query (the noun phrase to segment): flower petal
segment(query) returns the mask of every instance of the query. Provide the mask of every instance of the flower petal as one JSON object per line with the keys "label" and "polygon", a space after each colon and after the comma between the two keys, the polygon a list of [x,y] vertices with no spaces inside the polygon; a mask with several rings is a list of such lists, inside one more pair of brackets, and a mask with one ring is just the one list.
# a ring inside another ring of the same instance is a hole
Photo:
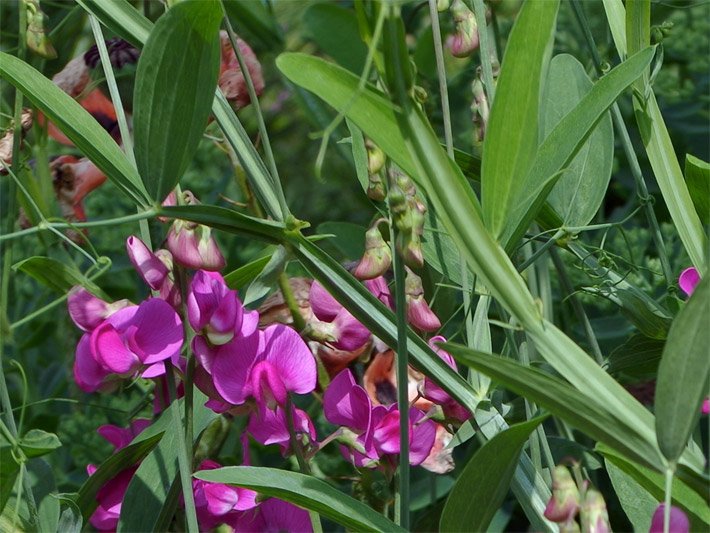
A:
{"label": "flower petal", "polygon": [[346,369],[339,373],[330,383],[323,396],[324,413],[327,420],[333,424],[341,426],[345,426],[358,431],[366,431],[369,425],[372,408],[370,400],[364,389],[356,384],[350,369]]}
{"label": "flower petal", "polygon": [[114,373],[122,375],[127,375],[136,370],[140,363],[139,358],[125,346],[122,338],[119,334],[115,327],[108,322],[104,322],[91,333],[91,349],[97,361],[107,369]]}
{"label": "flower petal", "polygon": [[173,308],[163,300],[158,298],[152,298],[140,304],[139,309],[132,322],[137,328],[132,339],[136,347],[140,349],[143,363],[150,364],[172,357],[180,351],[185,337],[181,320]]}
{"label": "flower petal", "polygon": [[311,286],[309,299],[312,310],[316,317],[324,321],[332,321],[338,313],[343,307],[340,303],[338,303],[322,285],[318,281],[314,281]]}
{"label": "flower petal", "polygon": [[100,387],[104,379],[110,373],[93,358],[91,347],[90,334],[83,335],[77,345],[73,372],[75,381],[80,388],[86,392],[94,392]]}
{"label": "flower petal", "polygon": [[279,376],[287,390],[300,394],[306,394],[312,392],[316,387],[317,372],[315,358],[306,344],[294,330],[282,324],[277,324],[267,327],[264,331],[263,360],[269,362],[278,372]]}

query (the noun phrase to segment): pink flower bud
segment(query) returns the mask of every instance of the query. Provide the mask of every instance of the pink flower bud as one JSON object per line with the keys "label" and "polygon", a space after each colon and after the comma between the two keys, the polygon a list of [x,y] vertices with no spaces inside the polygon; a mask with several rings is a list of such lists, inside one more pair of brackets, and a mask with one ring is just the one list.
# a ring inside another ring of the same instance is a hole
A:
{"label": "pink flower bud", "polygon": [[456,27],[456,32],[447,39],[447,46],[453,55],[460,58],[467,57],[479,47],[479,39],[477,23],[474,14],[467,7],[462,0],[454,0],[451,7],[451,11],[453,16]]}
{"label": "pink flower bud", "polygon": [[[688,533],[690,530],[689,520],[685,513],[678,507],[672,506],[670,512],[670,516],[669,533]],[[663,533],[664,529],[664,519],[665,503],[660,503],[653,515],[651,522],[649,533]]]}
{"label": "pink flower bud", "polygon": [[572,522],[579,508],[579,491],[567,467],[559,465],[554,468],[552,475],[552,496],[545,509],[544,516],[549,520],[560,523],[567,523]]}
{"label": "pink flower bud", "polygon": [[[227,99],[235,109],[240,109],[250,104],[250,100],[246,80],[226,31],[222,30],[220,34],[221,48],[221,62],[218,86]],[[264,88],[264,82],[260,63],[249,45],[244,40],[237,38],[237,44],[252,81],[256,95],[260,96]]]}
{"label": "pink flower bud", "polygon": [[436,331],[442,326],[439,320],[430,308],[424,298],[424,292],[420,277],[407,268],[407,273],[405,283],[405,287],[407,307],[407,317],[410,324],[423,331]]}
{"label": "pink flower bud", "polygon": [[167,236],[167,246],[176,261],[183,266],[193,269],[200,269],[212,271],[218,271],[225,267],[226,262],[215,240],[211,235],[211,230],[208,226],[196,225],[180,220],[175,220]]}
{"label": "pink flower bud", "polygon": [[581,529],[587,533],[607,533],[611,532],[606,505],[602,494],[596,490],[591,488],[586,491],[584,500],[581,505],[580,510],[581,520]]}
{"label": "pink flower bud", "polygon": [[83,287],[79,286],[74,286],[69,293],[67,303],[70,316],[76,325],[85,332],[89,332],[96,328],[103,321],[114,313],[132,304],[125,299],[112,303],[108,303],[92,294]]}
{"label": "pink flower bud", "polygon": [[126,242],[127,253],[131,262],[137,271],[149,287],[153,290],[159,290],[166,278],[169,271],[167,267],[145,244],[142,240],[134,236],[129,236]]}
{"label": "pink flower bud", "polygon": [[390,246],[383,238],[379,230],[379,224],[386,221],[383,219],[377,219],[366,233],[365,253],[352,274],[359,279],[372,279],[383,275],[389,269],[392,259]]}

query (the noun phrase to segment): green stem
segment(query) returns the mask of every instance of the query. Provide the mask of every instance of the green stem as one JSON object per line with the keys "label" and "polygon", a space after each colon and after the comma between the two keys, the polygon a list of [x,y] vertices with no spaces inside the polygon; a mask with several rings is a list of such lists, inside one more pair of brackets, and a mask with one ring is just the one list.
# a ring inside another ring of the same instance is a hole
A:
{"label": "green stem", "polygon": [[398,524],[405,529],[409,529],[409,502],[410,498],[409,475],[409,427],[408,374],[407,325],[405,282],[405,271],[403,259],[394,245],[397,238],[398,231],[395,225],[391,223],[393,254],[393,266],[394,270],[397,331],[396,366],[397,402],[400,417],[400,450],[398,476]]}
{"label": "green stem", "polygon": [[[644,211],[651,230],[651,235],[657,251],[667,286],[672,286],[674,282],[674,277],[660,229],[642,172],[633,146],[629,134],[618,106],[615,102],[611,108],[612,119],[617,133],[620,137],[621,144],[629,164],[631,173],[635,182],[637,194],[643,205]],[[579,0],[570,0],[575,17],[583,32],[587,46],[598,74],[602,75],[602,61],[597,49],[588,21]]]}
{"label": "green stem", "polygon": [[[192,471],[191,458],[188,458],[185,440],[178,438],[178,458],[180,479],[185,506],[185,510],[187,522],[187,532],[194,533],[200,532],[197,520],[192,485]],[[174,407],[177,397],[174,377],[172,361],[168,358],[165,362],[166,372],[165,376],[167,381],[170,405]],[[182,422],[179,410],[175,408],[171,409],[174,427],[182,427]]]}
{"label": "green stem", "polygon": [[577,318],[582,326],[595,359],[599,365],[603,365],[604,359],[593,329],[584,309],[576,295],[571,281],[566,271],[565,265],[556,250],[552,247],[550,254],[555,268],[557,272],[562,290],[567,294]]}
{"label": "green stem", "polygon": [[447,154],[452,160],[454,159],[453,140],[447,84],[440,27],[439,22],[439,18],[436,0],[429,0],[430,15],[432,27],[434,48],[435,54],[440,94],[444,126],[444,132]]}
{"label": "green stem", "polygon": [[534,263],[555,244],[556,244],[557,240],[565,234],[565,230],[560,227],[552,237],[541,246],[534,251],[523,263],[517,270],[522,273],[530,266]]}
{"label": "green stem", "polygon": [[278,284],[287,307],[289,310],[293,320],[293,325],[297,332],[303,333],[307,326],[307,325],[300,311],[300,308],[296,300],[289,282],[288,276],[283,272],[281,272],[278,277]]}
{"label": "green stem", "polygon": [[670,527],[670,517],[672,501],[672,483],[675,469],[675,465],[669,465],[665,473],[665,489],[663,525],[663,533],[669,533]]}

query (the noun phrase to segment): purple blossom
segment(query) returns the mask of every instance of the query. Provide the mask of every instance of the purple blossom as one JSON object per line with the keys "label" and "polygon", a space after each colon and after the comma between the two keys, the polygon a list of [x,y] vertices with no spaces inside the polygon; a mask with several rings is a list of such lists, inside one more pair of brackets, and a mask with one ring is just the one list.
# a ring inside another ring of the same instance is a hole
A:
{"label": "purple blossom", "polygon": [[244,312],[242,304],[237,295],[236,291],[229,289],[221,275],[215,272],[200,270],[193,277],[187,297],[188,320],[193,330],[197,333],[205,336],[210,344],[219,346],[228,343],[241,328]]}
{"label": "purple blossom", "polygon": [[159,250],[154,253],[137,237],[130,236],[126,242],[127,253],[132,264],[145,283],[153,290],[159,292],[161,298],[177,309],[181,304],[180,292],[175,284],[172,271],[173,267],[173,261],[172,254],[166,250]]}
{"label": "purple blossom", "polygon": [[[291,444],[286,411],[282,406],[273,410],[266,407],[262,407],[251,413],[247,429],[256,441],[264,445],[278,444],[285,457],[291,450]],[[293,408],[293,424],[296,437],[304,447],[316,443],[316,433],[314,425],[305,411]]]}
{"label": "purple blossom", "polygon": [[371,336],[369,330],[358,321],[353,315],[331,296],[319,282],[314,281],[311,287],[309,299],[312,311],[319,320],[329,324],[331,328],[326,328],[332,338],[330,344],[338,350],[351,351],[357,350],[366,344]]}
{"label": "purple blossom", "polygon": [[95,296],[81,286],[75,286],[70,290],[67,301],[69,314],[76,326],[85,332],[89,332],[96,328],[103,321],[114,313],[133,304],[127,300],[121,300],[113,303],[109,303]]}
{"label": "purple blossom", "polygon": [[[690,530],[689,520],[685,513],[678,507],[672,506],[670,512],[670,516],[669,533],[688,533]],[[663,533],[664,529],[664,519],[665,503],[660,503],[653,515],[650,526],[649,533]]]}
{"label": "purple blossom", "polygon": [[684,270],[679,277],[679,286],[687,296],[691,296],[699,283],[701,279],[699,273],[695,267],[691,267]]}
{"label": "purple blossom", "polygon": [[231,524],[237,533],[248,532],[278,533],[282,532],[295,533],[303,533],[312,532],[312,527],[309,515],[307,511],[290,503],[274,498],[269,498],[261,503],[255,508],[244,512]]}

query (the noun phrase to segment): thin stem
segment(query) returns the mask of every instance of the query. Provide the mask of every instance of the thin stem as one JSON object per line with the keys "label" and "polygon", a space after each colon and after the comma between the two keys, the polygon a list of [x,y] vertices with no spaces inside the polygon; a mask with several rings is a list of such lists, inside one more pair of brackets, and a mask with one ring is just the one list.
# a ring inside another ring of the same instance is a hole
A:
{"label": "thin stem", "polygon": [[408,376],[407,325],[405,283],[405,271],[403,259],[394,245],[397,238],[398,231],[395,225],[391,224],[393,252],[393,266],[394,270],[397,329],[396,366],[397,402],[400,417],[400,450],[398,476],[398,524],[405,529],[409,529],[409,502],[410,498],[409,475],[409,429]]}
{"label": "thin stem", "polygon": [[564,229],[558,229],[554,235],[547,241],[541,246],[534,251],[523,263],[518,269],[519,272],[524,272],[528,267],[534,263],[556,243],[559,238],[563,236],[565,232]]}
{"label": "thin stem", "polygon": [[306,329],[307,325],[300,311],[300,308],[296,300],[287,275],[283,272],[281,272],[278,277],[278,284],[287,307],[292,317],[293,325],[297,332],[302,333]]}
{"label": "thin stem", "polygon": [[[155,208],[150,208],[132,215],[127,215],[122,217],[88,222],[75,223],[59,222],[44,222],[30,228],[2,235],[0,235],[0,242],[13,239],[20,238],[53,228],[58,230],[63,229],[88,228],[95,227],[109,226],[138,221],[144,221],[155,216],[157,212]],[[146,244],[149,245],[149,238]]]}
{"label": "thin stem", "polygon": [[[179,471],[183,497],[184,498],[187,523],[187,531],[191,533],[195,533],[199,532],[199,528],[196,515],[194,499],[192,487],[192,467],[188,458],[185,441],[184,439],[178,438],[178,453]],[[171,407],[178,407],[175,403],[177,398],[172,363],[170,359],[166,359],[165,363],[166,371],[165,375],[167,382],[169,399]],[[182,422],[178,408],[171,408],[174,427],[182,428]]]}
{"label": "thin stem", "polygon": [[669,533],[670,527],[670,519],[672,500],[672,483],[675,469],[675,465],[669,465],[665,473],[665,489],[663,525],[663,533]]}
{"label": "thin stem", "polygon": [[448,93],[442,43],[437,4],[437,0],[429,0],[430,15],[433,35],[434,48],[436,61],[443,118],[444,126],[444,132],[447,155],[454,160],[453,142]]}
{"label": "thin stem", "polygon": [[566,268],[556,249],[551,248],[550,253],[554,266],[558,274],[560,283],[563,290],[568,295],[574,311],[583,328],[589,344],[595,358],[599,365],[603,365],[604,359],[600,348],[590,322],[579,300],[576,296],[572,283],[566,271]]}
{"label": "thin stem", "polygon": [[[653,204],[649,200],[649,193],[633,146],[627,129],[617,103],[614,103],[611,108],[613,122],[616,130],[621,139],[621,144],[628,161],[631,173],[634,179],[638,195],[642,203],[651,231],[651,235],[657,250],[667,286],[673,286],[674,278],[657,218],[653,209]],[[602,61],[600,57],[585,13],[579,0],[571,0],[571,5],[577,21],[580,26],[598,75],[602,75]]]}

